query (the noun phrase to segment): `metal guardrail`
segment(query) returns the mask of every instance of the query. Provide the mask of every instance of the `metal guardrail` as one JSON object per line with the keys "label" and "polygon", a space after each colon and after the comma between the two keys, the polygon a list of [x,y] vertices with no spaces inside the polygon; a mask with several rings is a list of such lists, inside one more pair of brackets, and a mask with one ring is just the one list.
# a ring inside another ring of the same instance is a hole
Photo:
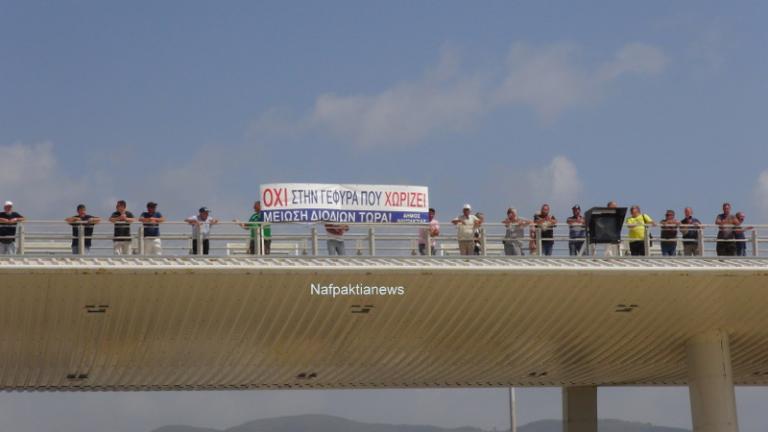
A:
{"label": "metal guardrail", "polygon": [[[91,255],[106,256],[115,254],[114,241],[130,242],[129,252],[133,255],[145,255],[156,251],[147,244],[158,238],[163,246],[159,253],[172,256],[192,255],[193,239],[198,246],[196,255],[204,256],[203,244],[206,240],[210,245],[210,254],[218,256],[253,254],[307,255],[316,256],[327,255],[322,243],[332,239],[326,232],[322,223],[298,224],[271,224],[272,235],[268,238],[263,237],[263,223],[245,223],[223,222],[211,226],[209,235],[203,235],[202,230],[193,238],[189,223],[172,221],[160,223],[161,236],[147,237],[144,224],[138,222],[129,224],[132,234],[128,237],[114,237],[114,224],[107,222],[95,224],[55,221],[27,221],[16,223],[16,236],[0,236],[0,242],[11,240],[14,244],[17,255]],[[348,224],[349,230],[342,236],[347,255],[368,256],[419,256],[419,230],[426,230],[426,240],[423,249],[424,255],[450,256],[459,255],[457,228],[449,223],[442,223],[440,236],[433,238],[429,235],[428,224]],[[768,233],[768,225],[752,225],[739,227],[703,224],[696,226],[678,226],[701,231],[695,240],[682,239],[679,235],[674,239],[664,239],[660,237],[661,226],[647,225],[643,239],[630,238],[625,225],[619,245],[607,245],[615,256],[627,256],[630,242],[642,242],[645,256],[662,255],[659,246],[663,241],[676,244],[675,255],[683,255],[684,244],[696,243],[698,252],[694,256],[716,256],[718,244],[737,244],[748,256],[760,256],[761,245],[768,242],[768,237],[761,237],[760,232]],[[542,225],[523,225],[523,236],[517,238],[525,255],[543,256],[545,242],[552,242],[552,256],[569,255],[569,243],[585,241],[583,249],[576,255],[605,255],[607,248],[601,245],[593,247],[582,238],[570,238],[568,224],[562,223],[552,228],[552,238],[542,238]],[[484,223],[476,231],[475,241],[477,256],[504,256],[503,241],[508,240],[506,226],[500,223]],[[743,230],[744,239],[718,239],[718,231],[723,228]],[[250,238],[249,227],[255,227],[254,239]],[[77,227],[77,236],[72,234],[72,224]],[[86,236],[86,228],[93,229],[92,235]]]}

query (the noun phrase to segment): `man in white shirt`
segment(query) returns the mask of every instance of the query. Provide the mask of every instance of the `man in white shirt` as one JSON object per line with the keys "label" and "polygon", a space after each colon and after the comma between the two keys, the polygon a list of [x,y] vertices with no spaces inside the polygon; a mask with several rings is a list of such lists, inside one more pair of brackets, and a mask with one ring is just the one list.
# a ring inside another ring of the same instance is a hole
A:
{"label": "man in white shirt", "polygon": [[429,227],[420,228],[419,233],[419,239],[418,246],[420,255],[427,255],[427,237],[429,237],[431,245],[430,250],[430,255],[434,255],[436,243],[434,239],[439,235],[439,222],[435,218],[435,214],[436,212],[434,208],[430,208],[428,213],[429,221]]}
{"label": "man in white shirt", "polygon": [[202,250],[204,255],[209,255],[209,237],[211,225],[215,225],[220,221],[210,216],[210,210],[206,207],[200,207],[198,215],[193,215],[186,219],[186,222],[193,226],[193,242],[192,255],[198,255],[198,239],[202,238]]}
{"label": "man in white shirt", "polygon": [[458,240],[460,252],[461,255],[474,255],[474,234],[475,228],[479,227],[482,221],[476,216],[471,213],[471,207],[469,204],[465,204],[461,215],[451,221],[458,229]]}

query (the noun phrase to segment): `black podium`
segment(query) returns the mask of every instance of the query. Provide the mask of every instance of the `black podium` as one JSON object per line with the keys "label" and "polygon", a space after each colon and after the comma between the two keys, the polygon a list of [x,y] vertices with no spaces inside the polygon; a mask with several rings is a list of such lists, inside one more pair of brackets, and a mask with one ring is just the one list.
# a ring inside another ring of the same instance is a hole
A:
{"label": "black podium", "polygon": [[585,219],[587,227],[587,231],[588,243],[597,244],[618,244],[621,239],[621,231],[624,223],[627,207],[608,208],[610,207],[594,207],[585,212]]}

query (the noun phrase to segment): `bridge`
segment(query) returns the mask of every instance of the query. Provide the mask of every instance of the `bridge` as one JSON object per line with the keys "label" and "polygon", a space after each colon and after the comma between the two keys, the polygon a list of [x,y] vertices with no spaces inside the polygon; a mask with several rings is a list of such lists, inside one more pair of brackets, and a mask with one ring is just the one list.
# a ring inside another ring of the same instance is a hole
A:
{"label": "bridge", "polygon": [[598,386],[688,385],[695,431],[738,431],[733,385],[768,385],[768,258],[682,257],[678,258],[506,257],[89,257],[14,256],[0,259],[2,306],[0,338],[0,389],[44,391],[395,388],[553,386],[563,387],[565,431],[596,432]]}

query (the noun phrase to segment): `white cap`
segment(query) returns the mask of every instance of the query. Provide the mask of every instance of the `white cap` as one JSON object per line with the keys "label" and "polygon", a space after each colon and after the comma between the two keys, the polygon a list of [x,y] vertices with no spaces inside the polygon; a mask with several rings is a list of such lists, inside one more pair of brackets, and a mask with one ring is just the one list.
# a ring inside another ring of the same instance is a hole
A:
{"label": "white cap", "polygon": [[13,206],[13,202],[9,201],[5,201],[4,206]]}
{"label": "white cap", "polygon": [[463,204],[465,205],[461,208],[463,209],[467,209],[471,210],[471,208],[470,204]]}

